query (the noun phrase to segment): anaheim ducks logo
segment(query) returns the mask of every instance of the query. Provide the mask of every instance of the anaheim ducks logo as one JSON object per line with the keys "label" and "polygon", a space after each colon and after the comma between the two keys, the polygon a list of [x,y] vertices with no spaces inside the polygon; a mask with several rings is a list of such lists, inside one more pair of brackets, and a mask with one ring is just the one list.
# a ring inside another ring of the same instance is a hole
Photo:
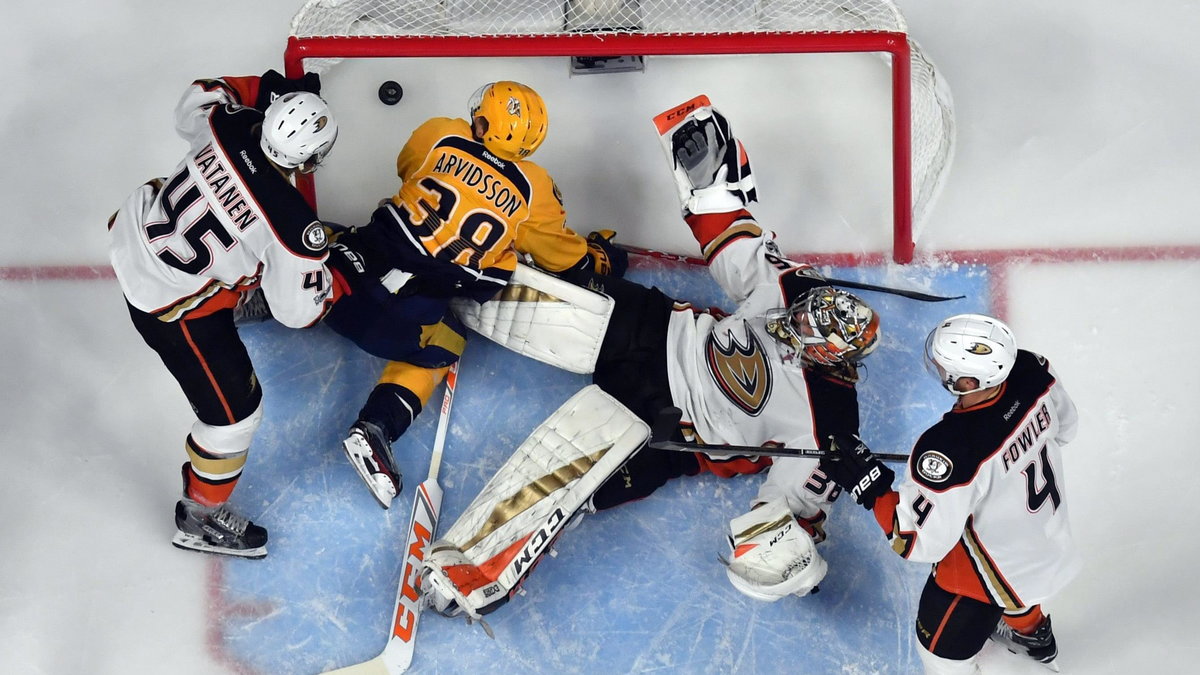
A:
{"label": "anaheim ducks logo", "polygon": [[729,344],[721,345],[715,332],[709,335],[706,342],[705,353],[710,372],[715,382],[727,399],[748,415],[756,416],[762,411],[769,399],[772,388],[772,373],[762,346],[754,332],[746,329],[744,345],[733,333],[725,332]]}
{"label": "anaheim ducks logo", "polygon": [[966,350],[970,353],[978,355],[985,355],[990,354],[993,352],[992,348],[984,344],[975,342],[971,344],[971,346]]}

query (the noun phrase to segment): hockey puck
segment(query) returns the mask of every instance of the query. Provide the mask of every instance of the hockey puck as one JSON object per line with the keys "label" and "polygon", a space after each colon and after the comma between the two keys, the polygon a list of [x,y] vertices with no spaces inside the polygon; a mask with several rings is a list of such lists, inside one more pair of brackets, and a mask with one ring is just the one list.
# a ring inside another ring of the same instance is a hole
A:
{"label": "hockey puck", "polygon": [[402,99],[403,95],[403,90],[400,84],[394,81],[388,81],[383,82],[378,91],[378,96],[381,102],[387,105],[394,105]]}

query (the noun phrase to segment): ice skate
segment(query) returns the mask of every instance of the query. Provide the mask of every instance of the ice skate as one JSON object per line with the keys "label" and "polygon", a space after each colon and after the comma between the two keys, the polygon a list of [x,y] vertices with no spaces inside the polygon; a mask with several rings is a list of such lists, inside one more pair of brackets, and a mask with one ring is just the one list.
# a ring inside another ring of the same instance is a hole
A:
{"label": "ice skate", "polygon": [[268,536],[266,529],[253,523],[248,519],[234,512],[225,504],[214,507],[207,507],[185,496],[176,506],[175,519],[178,530],[172,541],[175,547],[210,553],[258,559],[267,556],[266,544]]}
{"label": "ice skate", "polygon": [[347,457],[374,497],[383,508],[387,509],[402,487],[402,478],[400,472],[396,469],[389,443],[382,430],[375,424],[365,421],[358,421],[351,427],[348,437],[342,441],[342,445]]}
{"label": "ice skate", "polygon": [[1059,672],[1059,668],[1055,662],[1057,655],[1057,646],[1052,630],[1050,617],[1046,616],[1037,628],[1032,634],[1027,634],[1016,631],[1001,619],[990,639],[1004,646],[1012,653],[1027,655],[1055,672]]}

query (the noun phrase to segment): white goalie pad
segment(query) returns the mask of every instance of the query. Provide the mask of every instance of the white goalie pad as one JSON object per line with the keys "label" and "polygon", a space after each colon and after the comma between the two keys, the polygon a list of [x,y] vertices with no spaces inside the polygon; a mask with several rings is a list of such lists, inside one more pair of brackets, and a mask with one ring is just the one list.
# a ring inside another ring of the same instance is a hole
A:
{"label": "white goalie pad", "polygon": [[522,264],[518,264],[510,283],[497,297],[482,304],[463,298],[454,299],[450,305],[461,321],[472,330],[517,353],[574,373],[587,374],[593,372],[614,305],[613,299],[606,295],[573,284]]}
{"label": "white goalie pad", "polygon": [[728,579],[737,590],[757,600],[772,602],[788,595],[804,596],[809,594],[824,577],[827,571],[827,564],[816,550],[814,541],[782,502],[769,502],[730,521],[729,543],[731,550],[729,559],[724,559]]}
{"label": "white goalie pad", "polygon": [[571,519],[603,482],[615,472],[649,439],[649,426],[596,385],[589,385],[575,394],[534,431],[497,472],[443,537],[432,543],[424,563],[423,588],[435,611],[454,616],[462,612],[476,619],[504,604]]}

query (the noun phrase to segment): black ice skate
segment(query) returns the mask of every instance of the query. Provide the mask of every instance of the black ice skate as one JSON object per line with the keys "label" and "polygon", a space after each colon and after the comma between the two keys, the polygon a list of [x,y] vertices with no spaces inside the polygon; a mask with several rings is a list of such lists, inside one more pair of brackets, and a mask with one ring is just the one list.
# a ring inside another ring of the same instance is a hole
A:
{"label": "black ice skate", "polygon": [[1046,616],[1042,622],[1032,634],[1026,634],[1013,630],[1002,618],[990,639],[1004,646],[1011,652],[1019,654],[1025,654],[1054,671],[1059,673],[1059,669],[1055,661],[1057,654],[1057,646],[1052,630],[1050,617]]}
{"label": "black ice skate", "polygon": [[235,513],[225,504],[215,507],[207,507],[184,496],[176,505],[175,519],[178,530],[172,541],[175,547],[210,553],[250,558],[264,558],[267,554],[266,545],[268,536],[265,528],[254,524],[246,518]]}
{"label": "black ice skate", "polygon": [[383,508],[387,509],[402,487],[402,478],[400,472],[396,469],[389,442],[380,428],[373,423],[360,420],[351,427],[349,434],[342,444],[347,457],[376,500]]}

